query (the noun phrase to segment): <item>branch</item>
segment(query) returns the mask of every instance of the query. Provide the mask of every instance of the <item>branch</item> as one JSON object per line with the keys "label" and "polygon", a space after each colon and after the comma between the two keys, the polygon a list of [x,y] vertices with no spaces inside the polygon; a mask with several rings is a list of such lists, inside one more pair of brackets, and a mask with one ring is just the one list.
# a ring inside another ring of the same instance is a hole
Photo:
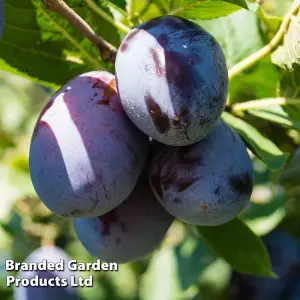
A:
{"label": "branch", "polygon": [[253,100],[235,104],[232,105],[232,111],[237,112],[243,111],[251,109],[257,109],[274,105],[300,105],[300,99],[288,98],[280,97],[282,98],[268,98],[256,100]]}
{"label": "branch", "polygon": [[44,0],[44,6],[48,9],[58,14],[65,19],[78,30],[87,38],[98,48],[103,61],[110,61],[114,64],[117,52],[116,48],[101,37],[97,35],[91,27],[71,8],[62,0]]}
{"label": "branch", "polygon": [[229,78],[230,80],[241,72],[255,64],[255,63],[269,54],[276,49],[282,40],[287,30],[291,20],[292,16],[296,13],[297,13],[300,8],[300,1],[296,1],[295,3],[287,14],[282,22],[280,27],[278,31],[271,41],[265,46],[245,59],[238,63],[229,70]]}

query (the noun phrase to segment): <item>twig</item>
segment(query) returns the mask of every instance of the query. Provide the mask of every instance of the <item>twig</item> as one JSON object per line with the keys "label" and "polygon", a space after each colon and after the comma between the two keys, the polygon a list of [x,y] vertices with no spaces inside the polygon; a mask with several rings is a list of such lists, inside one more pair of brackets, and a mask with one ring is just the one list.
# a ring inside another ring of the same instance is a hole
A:
{"label": "twig", "polygon": [[116,48],[101,37],[97,35],[91,27],[71,8],[62,0],[44,0],[44,6],[48,9],[58,14],[68,21],[72,25],[78,30],[86,37],[99,49],[101,57],[105,61],[110,61],[114,63],[117,51]]}
{"label": "twig", "polygon": [[295,3],[285,17],[278,31],[271,41],[265,46],[256,52],[246,58],[232,67],[229,71],[229,78],[230,80],[241,72],[255,64],[255,63],[269,54],[276,48],[277,48],[280,43],[282,40],[287,30],[291,20],[292,16],[296,13],[297,13],[300,8],[300,1],[296,1]]}
{"label": "twig", "polygon": [[268,107],[274,105],[299,105],[300,103],[300,99],[288,98],[280,97],[282,98],[268,98],[256,100],[246,101],[247,102],[237,103],[232,105],[232,111],[236,112],[243,111],[251,109],[258,109],[264,107]]}
{"label": "twig", "polygon": [[92,10],[93,10],[98,14],[104,19],[116,28],[120,30],[125,33],[129,33],[131,30],[131,29],[122,23],[116,20],[115,20],[104,11],[98,6],[97,6],[93,0],[84,0]]}

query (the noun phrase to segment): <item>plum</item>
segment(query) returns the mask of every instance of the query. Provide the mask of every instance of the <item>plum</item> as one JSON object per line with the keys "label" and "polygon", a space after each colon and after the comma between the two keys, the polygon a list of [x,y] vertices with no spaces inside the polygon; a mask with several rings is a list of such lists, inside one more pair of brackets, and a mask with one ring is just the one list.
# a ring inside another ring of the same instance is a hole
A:
{"label": "plum", "polygon": [[270,256],[273,271],[278,275],[278,279],[267,277],[258,277],[240,273],[234,270],[229,286],[229,300],[238,300],[242,299],[247,300],[287,300],[285,299],[294,300],[300,299],[300,292],[298,288],[300,276],[300,261],[299,244],[293,237],[286,233],[276,229],[264,237],[263,236],[263,241],[267,248]]}
{"label": "plum", "polygon": [[229,221],[239,214],[248,203],[252,193],[254,176],[251,160],[247,152],[245,145],[238,134],[229,127],[223,121],[219,120],[213,131],[205,138],[193,145],[182,147],[175,147],[159,144],[154,151],[150,166],[149,179],[152,188],[160,202],[167,211],[174,216],[186,222],[197,225],[210,226],[220,225]]}
{"label": "plum", "polygon": [[167,145],[179,146],[190,145],[205,137],[213,128],[225,107],[228,90],[228,72],[224,55],[220,46],[213,36],[197,24],[182,18],[171,16],[163,16],[149,20],[132,30],[123,40],[118,50],[115,67],[117,86],[123,106],[128,116],[139,129],[156,140]]}
{"label": "plum", "polygon": [[[46,300],[79,300],[77,288],[70,286],[71,276],[77,277],[75,273],[69,270],[66,266],[69,259],[68,255],[60,248],[53,246],[43,246],[34,251],[26,258],[25,262],[32,262],[37,263],[41,262],[45,259],[49,263],[57,263],[63,260],[65,265],[63,271],[58,270],[54,271],[19,271],[16,278],[25,279],[33,279],[36,275],[42,283],[40,286],[31,285],[27,286],[15,286],[14,293],[14,300],[40,300],[38,299]],[[53,278],[59,278],[59,285],[53,282],[49,283],[56,286],[50,286],[47,282]],[[67,282],[67,286],[62,286],[62,279]]]}
{"label": "plum", "polygon": [[148,183],[147,175],[145,172],[139,180],[132,194],[118,207],[104,215],[93,218],[79,218],[73,220],[76,233],[81,242],[90,254],[108,262],[126,263],[132,261],[140,259],[153,251],[160,243],[163,239],[174,218],[164,210],[155,198]]}
{"label": "plum", "polygon": [[128,197],[137,182],[146,160],[149,146],[148,137],[138,130],[132,123],[123,110],[116,88],[114,75],[107,72],[94,71],[80,75],[70,81],[54,94],[41,113],[36,124],[31,141],[29,160],[30,173],[33,185],[38,196],[51,211],[58,215],[66,217],[92,217],[104,214],[117,206]]}

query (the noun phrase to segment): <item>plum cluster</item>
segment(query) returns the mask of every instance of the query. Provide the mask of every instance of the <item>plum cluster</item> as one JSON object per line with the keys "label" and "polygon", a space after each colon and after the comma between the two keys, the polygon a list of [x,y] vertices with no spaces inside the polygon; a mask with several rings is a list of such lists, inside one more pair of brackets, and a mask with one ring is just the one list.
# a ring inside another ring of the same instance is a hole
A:
{"label": "plum cluster", "polygon": [[122,263],[135,260],[148,254],[156,248],[163,239],[174,218],[196,225],[213,226],[225,223],[237,216],[248,203],[253,189],[253,169],[246,147],[239,135],[220,119],[226,103],[228,87],[228,75],[225,58],[220,45],[208,32],[194,23],[178,17],[164,16],[150,20],[132,30],[122,41],[117,54],[115,66],[115,76],[107,72],[93,71],[78,76],[66,84],[53,95],[39,116],[32,137],[29,159],[30,172],[33,185],[39,197],[50,210],[58,215],[73,219],[76,232],[83,245],[91,254],[104,260]]}

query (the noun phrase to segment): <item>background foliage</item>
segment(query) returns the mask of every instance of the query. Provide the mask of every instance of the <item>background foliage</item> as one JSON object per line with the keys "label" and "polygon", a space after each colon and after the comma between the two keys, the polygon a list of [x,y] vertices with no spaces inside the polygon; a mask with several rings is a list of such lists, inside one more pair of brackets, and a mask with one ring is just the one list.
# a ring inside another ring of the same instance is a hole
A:
{"label": "background foliage", "polygon": [[[121,265],[118,273],[95,272],[95,285],[93,289],[85,288],[80,291],[83,300],[120,299],[164,300],[185,299],[226,299],[226,291],[232,268],[247,273],[264,276],[272,276],[271,267],[267,251],[259,238],[277,227],[300,239],[299,217],[300,177],[299,160],[286,164],[300,144],[300,100],[299,95],[300,49],[299,13],[292,17],[282,43],[270,55],[262,57],[253,65],[231,78],[229,96],[230,102],[222,118],[239,132],[251,151],[255,173],[255,188],[249,206],[240,217],[222,226],[194,228],[178,221],[173,224],[161,248],[145,259],[131,264]],[[94,261],[76,238],[70,222],[51,214],[37,198],[30,180],[28,168],[28,150],[34,123],[41,109],[54,91],[77,74],[93,70],[105,69],[113,72],[113,65],[102,60],[96,47],[59,16],[46,9],[40,0],[0,0],[0,32],[4,24],[0,48],[0,217],[0,300],[12,299],[12,290],[5,287],[6,273],[4,269],[4,259],[9,258],[20,261],[41,244],[53,241],[68,252],[70,256],[80,261]],[[116,47],[131,27],[155,16],[170,14],[192,19],[212,33],[223,47],[229,69],[270,42],[275,35],[285,15],[297,1],[287,0],[264,0],[260,5],[246,0],[214,0],[210,1],[178,0],[127,1],[123,0],[68,0],[68,4],[89,23],[96,32]],[[5,19],[2,15],[2,3],[5,10]]]}

